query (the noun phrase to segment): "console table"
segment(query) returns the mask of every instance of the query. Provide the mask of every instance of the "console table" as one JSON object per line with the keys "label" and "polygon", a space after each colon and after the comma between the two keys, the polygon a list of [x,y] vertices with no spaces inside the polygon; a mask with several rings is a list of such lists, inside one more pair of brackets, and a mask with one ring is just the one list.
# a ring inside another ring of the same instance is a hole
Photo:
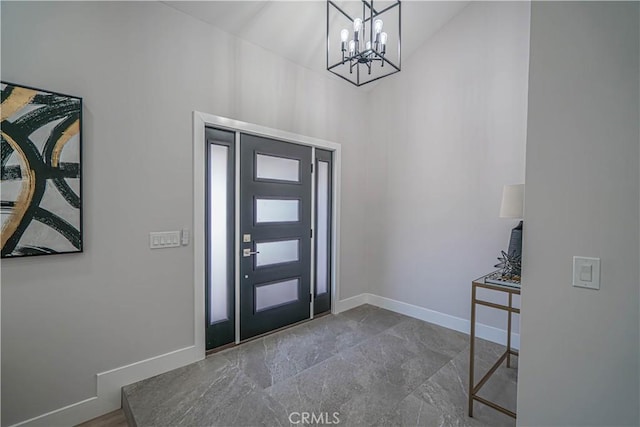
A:
{"label": "console table", "polygon": [[[512,318],[513,313],[520,313],[520,308],[513,308],[513,295],[520,295],[520,287],[489,283],[485,282],[487,275],[472,281],[470,343],[469,386],[468,407],[469,405],[469,416],[473,417],[473,405],[474,401],[479,402],[514,418],[516,418],[516,413],[484,398],[477,394],[502,363],[506,360],[507,367],[511,367],[511,355],[518,356],[518,351],[511,348],[511,340]],[[476,305],[481,305],[508,312],[507,345],[506,350],[488,371],[480,380],[477,384],[474,384],[474,365],[476,310]],[[477,288],[489,289],[489,290],[508,294],[508,305],[499,304],[483,300],[477,298]]]}

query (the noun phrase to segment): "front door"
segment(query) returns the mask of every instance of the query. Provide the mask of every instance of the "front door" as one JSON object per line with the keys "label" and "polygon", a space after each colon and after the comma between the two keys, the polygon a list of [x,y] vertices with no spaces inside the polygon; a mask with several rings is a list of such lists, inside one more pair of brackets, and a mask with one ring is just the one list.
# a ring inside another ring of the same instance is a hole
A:
{"label": "front door", "polygon": [[240,144],[240,300],[240,336],[242,340],[306,319],[310,318],[311,232],[311,182],[312,148],[251,135],[242,134]]}

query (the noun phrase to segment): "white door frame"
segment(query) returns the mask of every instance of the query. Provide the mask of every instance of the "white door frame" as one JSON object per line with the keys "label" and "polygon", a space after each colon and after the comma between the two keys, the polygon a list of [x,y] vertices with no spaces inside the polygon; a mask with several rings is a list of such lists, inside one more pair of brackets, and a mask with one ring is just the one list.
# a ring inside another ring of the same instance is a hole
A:
{"label": "white door frame", "polygon": [[[253,124],[197,111],[193,111],[193,159],[194,181],[193,207],[194,211],[193,226],[194,268],[194,322],[196,347],[205,355],[205,243],[205,201],[206,159],[205,126],[209,125],[218,128],[280,140],[327,150],[333,152],[332,224],[331,263],[331,312],[335,313],[339,294],[340,202],[341,172],[341,145],[337,143]],[[236,343],[239,342],[239,317],[238,313],[239,295],[239,238],[240,233],[239,226],[239,165],[240,151],[238,134],[236,134],[236,179],[235,258],[236,320]],[[312,257],[315,242],[312,238]],[[311,306],[311,317],[313,317],[313,306]],[[315,150],[313,150],[313,158],[315,161]],[[316,223],[312,221],[312,229]],[[312,215],[316,214],[312,208]],[[313,281],[311,291],[313,295]]]}

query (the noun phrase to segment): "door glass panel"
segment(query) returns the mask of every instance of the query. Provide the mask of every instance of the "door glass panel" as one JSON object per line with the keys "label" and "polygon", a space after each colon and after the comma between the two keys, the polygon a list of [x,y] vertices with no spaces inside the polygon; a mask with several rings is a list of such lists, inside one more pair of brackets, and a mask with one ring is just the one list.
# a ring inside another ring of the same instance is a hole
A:
{"label": "door glass panel", "polygon": [[269,265],[297,261],[299,260],[299,240],[285,240],[281,241],[256,243],[256,251],[259,252],[256,256],[256,267],[267,266]]}
{"label": "door glass panel", "polygon": [[328,162],[318,161],[317,204],[317,254],[316,283],[316,295],[327,293],[329,281],[328,275],[329,267],[328,253],[329,231],[328,223],[329,213],[329,166]]}
{"label": "door glass panel", "polygon": [[255,308],[256,311],[260,311],[264,310],[298,300],[299,279],[296,278],[280,282],[257,286],[255,292],[256,303]]}
{"label": "door glass panel", "polygon": [[227,231],[228,193],[227,170],[229,151],[227,146],[211,144],[209,152],[210,158],[209,189],[209,228],[210,232],[209,245],[209,284],[210,308],[209,319],[211,323],[227,319],[227,286],[228,280],[227,255],[227,246],[228,240]]}
{"label": "door glass panel", "polygon": [[299,160],[279,157],[261,154],[256,154],[256,179],[265,179],[285,181],[295,182],[299,182]]}
{"label": "door glass panel", "polygon": [[290,222],[299,222],[299,200],[267,199],[258,199],[256,201],[256,223]]}

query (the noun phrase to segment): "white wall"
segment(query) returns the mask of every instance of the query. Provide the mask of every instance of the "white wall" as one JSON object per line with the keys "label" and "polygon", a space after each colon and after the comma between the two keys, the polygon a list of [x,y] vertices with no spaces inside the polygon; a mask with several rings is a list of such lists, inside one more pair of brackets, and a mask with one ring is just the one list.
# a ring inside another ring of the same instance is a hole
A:
{"label": "white wall", "polygon": [[[367,177],[373,188],[368,201],[378,206],[370,213],[370,236],[376,241],[369,245],[371,293],[468,320],[470,312],[470,285],[472,280],[491,271],[501,250],[506,250],[511,230],[518,221],[498,218],[503,184],[524,183],[529,27],[529,5],[524,2],[474,2],[464,9],[403,64],[403,72],[382,81],[370,95],[373,139],[376,143]],[[483,323],[506,329],[506,314],[481,308],[478,320]]]}
{"label": "white wall", "polygon": [[15,3],[2,1],[2,80],[84,97],[83,151],[85,253],[2,261],[2,426],[15,423],[96,395],[96,374],[193,344],[193,247],[154,251],[148,249],[148,231],[193,228],[192,161],[192,110],[197,110],[342,143],[343,149],[341,299],[366,292],[364,253],[365,179],[363,156],[366,129],[360,112],[365,109],[365,95],[341,81],[306,70],[159,3]]}
{"label": "white wall", "polygon": [[[532,5],[526,188],[526,225],[524,235],[523,308],[518,400],[518,422],[522,426],[567,425],[639,425],[639,266],[639,6],[637,2],[571,2],[565,3],[537,2]],[[601,257],[601,289],[597,291],[571,287],[573,255]]]}

